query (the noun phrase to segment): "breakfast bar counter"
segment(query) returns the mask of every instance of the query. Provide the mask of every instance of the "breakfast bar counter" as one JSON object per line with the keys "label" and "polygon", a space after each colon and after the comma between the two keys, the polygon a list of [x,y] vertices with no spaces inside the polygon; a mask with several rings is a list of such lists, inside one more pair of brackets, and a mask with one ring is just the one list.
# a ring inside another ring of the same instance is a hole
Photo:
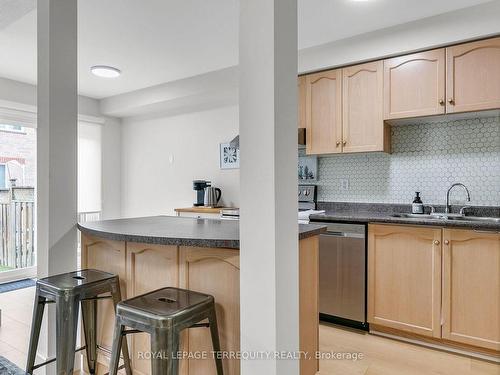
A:
{"label": "breakfast bar counter", "polygon": [[[194,218],[166,216],[154,216],[135,218],[97,221],[78,225],[81,232],[89,235],[93,235],[112,240],[167,245],[227,248],[239,249],[239,222],[235,220],[229,220]],[[313,224],[307,225],[300,224],[299,229],[299,240],[317,235],[325,229],[324,225]]]}
{"label": "breakfast bar counter", "polygon": [[[239,221],[230,220],[202,219],[164,216],[98,221],[78,225],[82,235],[81,247],[82,259],[82,268],[93,268],[117,274],[120,278],[122,295],[129,298],[167,286],[183,288],[210,294],[215,297],[221,347],[227,357],[223,360],[224,374],[239,375],[240,312],[239,275]],[[299,253],[300,351],[311,353],[311,357],[300,359],[301,375],[314,375],[318,370],[318,362],[313,354],[318,351],[318,278],[319,256],[318,252],[319,234],[326,229],[321,225],[299,225]],[[184,331],[180,349],[186,358],[181,361],[181,374],[188,375],[200,374],[209,375],[216,374],[214,362],[211,355],[212,348],[209,329],[197,328]],[[99,351],[97,375],[108,372],[109,352],[111,345],[114,317],[112,304],[107,300],[99,301],[98,334]],[[145,334],[136,334],[129,337],[132,366],[135,374],[150,374],[150,360],[149,337]],[[202,358],[208,352],[207,358]]]}

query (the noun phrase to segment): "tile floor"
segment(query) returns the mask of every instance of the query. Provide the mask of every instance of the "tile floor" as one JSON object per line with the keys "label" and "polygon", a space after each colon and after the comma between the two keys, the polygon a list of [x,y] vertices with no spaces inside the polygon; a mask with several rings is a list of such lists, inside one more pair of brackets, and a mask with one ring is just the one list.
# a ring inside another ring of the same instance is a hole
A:
{"label": "tile floor", "polygon": [[[346,359],[342,360],[321,360],[320,365],[320,375],[500,375],[500,365],[426,348],[389,339],[338,328],[330,325],[320,325],[320,348],[322,352],[339,352],[343,353],[362,352],[364,358],[356,361]],[[26,358],[26,353],[28,345],[34,294],[34,287],[0,294],[0,308],[2,312],[2,324],[0,328],[0,354],[24,369]]]}

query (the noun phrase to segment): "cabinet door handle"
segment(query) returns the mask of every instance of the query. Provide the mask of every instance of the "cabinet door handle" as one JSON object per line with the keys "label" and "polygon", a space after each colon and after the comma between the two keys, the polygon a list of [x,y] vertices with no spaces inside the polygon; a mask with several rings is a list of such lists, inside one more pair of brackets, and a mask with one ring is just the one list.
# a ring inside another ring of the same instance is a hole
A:
{"label": "cabinet door handle", "polygon": [[449,98],[448,101],[448,103],[453,105],[454,103],[454,99],[453,98]]}
{"label": "cabinet door handle", "polygon": [[449,245],[449,240],[445,240],[444,243],[445,245]]}
{"label": "cabinet door handle", "polygon": [[343,142],[343,146],[345,146],[347,143],[348,142],[344,140]]}
{"label": "cabinet door handle", "polygon": [[435,240],[434,243],[435,245],[439,245],[440,243],[440,241],[439,240]]}
{"label": "cabinet door handle", "polygon": [[444,105],[445,103],[444,99],[440,99],[439,102],[440,105]]}
{"label": "cabinet door handle", "polygon": [[338,141],[336,143],[336,147],[339,147],[341,143],[342,142]]}

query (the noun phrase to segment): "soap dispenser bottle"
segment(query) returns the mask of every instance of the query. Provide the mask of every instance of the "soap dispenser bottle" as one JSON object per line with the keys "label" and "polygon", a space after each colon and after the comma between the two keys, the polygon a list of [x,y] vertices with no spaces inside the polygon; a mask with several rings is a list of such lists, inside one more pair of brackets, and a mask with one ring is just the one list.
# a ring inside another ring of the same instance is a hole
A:
{"label": "soap dispenser bottle", "polygon": [[416,192],[416,195],[413,201],[412,206],[412,213],[415,214],[423,214],[424,212],[424,207],[422,201],[420,197],[420,192]]}

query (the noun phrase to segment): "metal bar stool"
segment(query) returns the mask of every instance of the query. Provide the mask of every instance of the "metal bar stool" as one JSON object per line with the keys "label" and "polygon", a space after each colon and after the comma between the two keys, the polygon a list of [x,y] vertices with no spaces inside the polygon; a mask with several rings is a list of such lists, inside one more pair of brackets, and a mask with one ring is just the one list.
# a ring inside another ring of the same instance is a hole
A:
{"label": "metal bar stool", "polygon": [[[33,316],[26,371],[27,374],[32,374],[35,370],[56,360],[57,375],[73,375],[75,352],[77,335],[78,309],[81,302],[84,334],[86,345],[76,351],[86,350],[88,367],[91,374],[95,374],[97,358],[97,299],[111,298],[115,307],[121,300],[120,286],[118,277],[110,273],[90,269],[62,274],[40,279],[37,281]],[[56,303],[56,357],[40,364],[35,365],[35,360],[44,310],[45,304]],[[124,356],[124,365],[127,375],[132,375],[126,340],[121,348]],[[98,296],[105,293],[111,293],[111,296]]]}
{"label": "metal bar stool", "polygon": [[[116,375],[119,358],[119,350],[124,336],[130,333],[146,332],[150,334],[151,340],[151,375],[178,375],[179,363],[176,353],[179,349],[179,339],[181,331],[187,328],[202,327],[210,327],[213,349],[215,353],[220,353],[220,346],[215,307],[214,297],[209,295],[187,290],[175,288],[164,288],[120,302],[117,306],[115,326],[109,375]],[[222,359],[217,355],[214,358],[218,375],[223,375]],[[209,323],[199,323],[207,318]],[[124,328],[131,327],[130,331]]]}

